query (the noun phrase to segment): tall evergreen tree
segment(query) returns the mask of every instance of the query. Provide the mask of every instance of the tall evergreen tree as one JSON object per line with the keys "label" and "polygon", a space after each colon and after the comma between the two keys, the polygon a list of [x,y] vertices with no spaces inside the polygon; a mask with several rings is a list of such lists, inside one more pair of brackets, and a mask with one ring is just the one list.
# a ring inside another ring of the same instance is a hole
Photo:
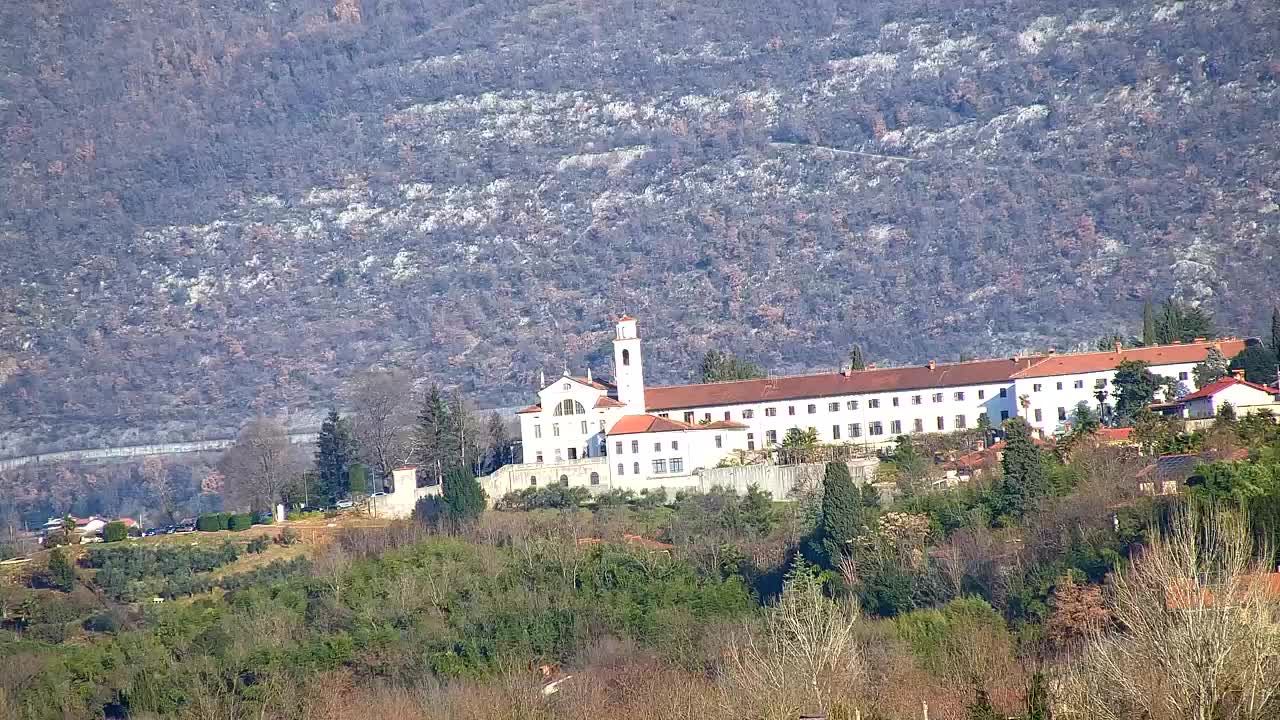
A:
{"label": "tall evergreen tree", "polygon": [[457,523],[469,522],[478,518],[482,513],[486,504],[486,494],[472,473],[466,467],[454,467],[446,474],[443,481],[442,500],[445,517]]}
{"label": "tall evergreen tree", "polygon": [[862,513],[861,495],[852,482],[847,465],[842,462],[828,462],[825,469],[819,529],[822,557],[828,568],[835,567],[841,556],[852,552],[852,542],[859,533]]}
{"label": "tall evergreen tree", "polygon": [[1157,344],[1168,344],[1176,341],[1189,342],[1197,338],[1212,338],[1214,333],[1212,316],[1206,311],[1198,307],[1185,306],[1174,298],[1169,298],[1162,305],[1155,323],[1155,335]]}
{"label": "tall evergreen tree", "polygon": [[1271,329],[1270,348],[1280,361],[1280,306],[1274,306],[1271,321]]}
{"label": "tall evergreen tree", "polygon": [[763,377],[764,373],[760,367],[752,363],[740,359],[730,353],[714,350],[710,350],[704,355],[700,367],[701,382],[707,383],[751,379]]}
{"label": "tall evergreen tree", "polygon": [[1244,370],[1245,379],[1250,382],[1269,385],[1274,385],[1277,381],[1277,365],[1280,360],[1269,349],[1259,345],[1254,345],[1246,348],[1232,359],[1229,365],[1229,370]]}
{"label": "tall evergreen tree", "polygon": [[75,580],[75,572],[71,562],[61,547],[55,547],[49,554],[46,573],[48,585],[53,588],[65,592],[69,592],[73,589]]}
{"label": "tall evergreen tree", "polygon": [[423,396],[422,406],[417,419],[417,426],[414,433],[414,458],[420,468],[419,479],[430,484],[437,484],[452,465],[450,457],[452,429],[451,409],[449,401],[438,385],[432,383]]}
{"label": "tall evergreen tree", "polygon": [[316,480],[314,491],[317,496],[330,504],[346,492],[351,465],[356,462],[357,450],[348,422],[340,416],[336,410],[331,409],[321,426],[315,454]]}
{"label": "tall evergreen tree", "polygon": [[1046,483],[1042,453],[1032,440],[1031,427],[1023,418],[1012,418],[1004,423],[1006,445],[1001,461],[1002,475],[994,493],[997,514],[1015,518],[1022,517],[1044,493]]}
{"label": "tall evergreen tree", "polygon": [[488,449],[486,463],[487,472],[491,472],[510,462],[510,439],[506,424],[502,418],[497,412],[492,412],[488,420],[487,431]]}
{"label": "tall evergreen tree", "polygon": [[1157,344],[1156,326],[1154,309],[1151,301],[1149,298],[1144,301],[1143,310],[1143,319],[1142,342],[1144,346],[1149,346]]}
{"label": "tall evergreen tree", "polygon": [[860,345],[854,344],[850,350],[849,357],[850,369],[854,371],[864,370],[866,366],[862,350]]}

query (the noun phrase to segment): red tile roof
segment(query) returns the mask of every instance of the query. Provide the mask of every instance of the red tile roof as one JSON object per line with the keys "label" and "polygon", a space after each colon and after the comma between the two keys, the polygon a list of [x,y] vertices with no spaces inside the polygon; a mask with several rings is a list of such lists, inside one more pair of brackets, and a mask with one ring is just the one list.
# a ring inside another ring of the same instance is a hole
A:
{"label": "red tile roof", "polygon": [[1131,426],[1121,428],[1101,428],[1095,434],[1104,441],[1121,442],[1129,441],[1134,430]]}
{"label": "red tile roof", "polygon": [[686,423],[653,415],[626,415],[619,419],[608,432],[609,435],[695,430],[697,427]]}
{"label": "red tile roof", "polygon": [[747,429],[747,425],[736,421],[720,420],[707,423],[699,423],[696,427],[700,429]]}
{"label": "red tile roof", "polygon": [[608,408],[625,407],[625,404],[606,395],[598,398],[593,409]]}
{"label": "red tile roof", "polygon": [[1034,356],[1028,358],[984,360],[960,363],[912,366],[863,370],[847,373],[830,373],[691,385],[650,387],[645,389],[646,410],[661,411],[684,408],[826,397],[836,395],[927,389],[1007,381],[1018,371],[1029,367],[1042,358]]}
{"label": "red tile roof", "polygon": [[1032,378],[1113,370],[1121,361],[1144,361],[1151,365],[1161,365],[1203,362],[1209,350],[1216,347],[1225,357],[1230,358],[1245,349],[1245,341],[1236,339],[1124,349],[1119,352],[1111,351],[1056,355],[1046,357],[1031,367],[1017,372],[1015,378]]}
{"label": "red tile roof", "polygon": [[540,412],[542,409],[541,405],[535,404],[521,409],[517,411],[517,414]]}
{"label": "red tile roof", "polygon": [[1224,377],[1212,382],[1196,391],[1180,398],[1182,402],[1210,397],[1224,390],[1237,385],[1243,385],[1265,393],[1273,395],[1280,393],[1278,389],[1250,382],[1234,377]]}

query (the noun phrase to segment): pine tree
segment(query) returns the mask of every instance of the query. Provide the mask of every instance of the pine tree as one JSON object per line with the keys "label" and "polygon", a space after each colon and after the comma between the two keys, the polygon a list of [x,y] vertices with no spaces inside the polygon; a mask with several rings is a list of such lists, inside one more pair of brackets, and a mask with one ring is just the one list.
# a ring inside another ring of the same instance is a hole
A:
{"label": "pine tree", "polygon": [[1123,419],[1131,419],[1139,411],[1152,403],[1156,392],[1161,386],[1160,379],[1148,370],[1148,363],[1141,361],[1126,360],[1117,365],[1112,382],[1115,405],[1114,410],[1117,417]]}
{"label": "pine tree", "polygon": [[1015,518],[1023,516],[1044,492],[1045,484],[1043,460],[1040,449],[1033,443],[1030,426],[1023,418],[1014,418],[1005,422],[1006,446],[1001,460],[1002,476],[995,490],[996,510],[997,514]]}
{"label": "pine tree", "polygon": [[449,403],[446,397],[437,384],[432,384],[425,393],[414,436],[414,458],[421,469],[419,475],[420,479],[436,485],[447,470],[451,467],[450,458],[452,421]]}
{"label": "pine tree", "polygon": [[316,479],[315,491],[317,496],[331,503],[346,491],[351,466],[356,461],[357,451],[348,424],[336,411],[332,409],[323,422],[319,433],[315,455]]}
{"label": "pine tree", "polygon": [[1245,379],[1250,382],[1268,385],[1274,385],[1277,380],[1277,369],[1278,359],[1269,349],[1259,345],[1253,345],[1246,348],[1232,359],[1229,365],[1229,371],[1244,370]]}
{"label": "pine tree", "polygon": [[850,369],[854,371],[864,370],[866,366],[862,350],[860,346],[856,344],[852,346],[849,356]]}
{"label": "pine tree", "polygon": [[488,441],[488,455],[486,466],[489,473],[510,462],[510,441],[506,424],[497,412],[493,412],[488,419],[487,431]]}
{"label": "pine tree", "polygon": [[700,372],[701,382],[706,383],[752,379],[765,376],[763,370],[753,363],[744,361],[729,353],[716,350],[710,350],[704,356],[700,365]]}
{"label": "pine tree", "polygon": [[861,495],[852,482],[847,465],[842,462],[829,462],[826,466],[823,482],[823,492],[819,530],[823,560],[829,568],[835,567],[841,556],[852,552],[852,542],[859,533],[862,510]]}
{"label": "pine tree", "polygon": [[486,504],[486,495],[479,483],[466,467],[452,468],[443,478],[442,499],[445,516],[456,523],[464,523],[477,519],[482,513]]}
{"label": "pine tree", "polygon": [[1143,321],[1142,342],[1144,346],[1149,346],[1157,344],[1156,324],[1155,320],[1154,309],[1149,298],[1144,301],[1143,310]]}

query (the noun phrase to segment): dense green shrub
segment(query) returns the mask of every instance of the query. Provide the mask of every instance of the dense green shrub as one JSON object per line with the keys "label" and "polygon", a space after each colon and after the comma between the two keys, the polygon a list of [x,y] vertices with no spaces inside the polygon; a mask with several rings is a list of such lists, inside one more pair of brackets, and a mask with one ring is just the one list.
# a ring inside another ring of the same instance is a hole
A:
{"label": "dense green shrub", "polygon": [[71,591],[75,581],[75,572],[71,562],[64,551],[60,548],[55,548],[50,552],[45,576],[49,587],[66,592]]}
{"label": "dense green shrub", "polygon": [[293,528],[286,527],[282,531],[275,539],[275,542],[281,545],[288,546],[298,543],[301,539],[300,534]]}
{"label": "dense green shrub", "polygon": [[110,545],[93,548],[83,560],[86,566],[97,570],[93,581],[108,597],[118,601],[133,602],[156,596],[170,598],[207,591],[212,585],[207,573],[238,559],[237,548],[229,541],[217,547],[157,545]]}
{"label": "dense green shrub", "polygon": [[197,530],[205,532],[214,532],[228,529],[230,515],[226,513],[211,513],[200,516],[197,520]]}
{"label": "dense green shrub", "polygon": [[83,622],[84,629],[92,632],[107,633],[111,633],[115,632],[119,629],[120,625],[119,621],[115,615],[109,611],[104,611],[95,614]]}
{"label": "dense green shrub", "polygon": [[499,509],[522,511],[548,508],[553,509],[564,509],[577,507],[591,498],[590,491],[584,487],[572,487],[557,484],[544,487],[530,487],[508,493],[498,502]]}
{"label": "dense green shrub", "polygon": [[103,538],[105,542],[109,543],[122,541],[128,537],[128,528],[123,522],[115,521],[105,525],[103,532]]}
{"label": "dense green shrub", "polygon": [[252,527],[253,523],[253,515],[248,513],[243,514],[234,514],[229,517],[228,525],[228,529],[234,531],[243,531]]}
{"label": "dense green shrub", "polygon": [[246,549],[249,554],[259,554],[263,552],[269,547],[270,543],[268,536],[264,535],[259,535],[248,542]]}

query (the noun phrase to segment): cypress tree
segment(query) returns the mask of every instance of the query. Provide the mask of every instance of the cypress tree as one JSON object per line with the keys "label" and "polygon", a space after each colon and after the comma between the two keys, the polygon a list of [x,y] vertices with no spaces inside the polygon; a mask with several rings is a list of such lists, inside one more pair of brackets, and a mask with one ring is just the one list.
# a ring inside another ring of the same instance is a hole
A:
{"label": "cypress tree", "polygon": [[467,468],[453,468],[443,478],[442,499],[446,518],[458,523],[468,522],[479,517],[486,506],[486,495],[479,483]]}
{"label": "cypress tree", "polygon": [[1156,344],[1157,340],[1155,319],[1153,306],[1149,298],[1144,301],[1143,310],[1143,321],[1142,342],[1144,346],[1150,346]]}
{"label": "cypress tree", "polygon": [[54,548],[49,554],[47,570],[47,580],[50,587],[65,592],[69,592],[73,589],[75,578],[74,568],[62,548]]}
{"label": "cypress tree", "polygon": [[830,462],[826,465],[823,482],[823,493],[819,528],[823,558],[828,567],[834,567],[839,558],[852,550],[852,541],[858,535],[862,509],[861,495],[853,484],[846,464],[842,462]]}
{"label": "cypress tree", "polygon": [[1040,450],[1032,441],[1030,425],[1023,418],[1014,418],[1005,422],[1006,444],[1001,462],[1002,468],[1002,477],[996,489],[997,513],[1015,518],[1024,515],[1032,506],[1035,500],[1043,494],[1045,482],[1043,462]]}
{"label": "cypress tree", "polygon": [[423,404],[417,419],[417,427],[415,431],[415,460],[421,467],[420,480],[430,479],[432,485],[440,481],[445,471],[450,468],[449,457],[451,421],[449,403],[438,385],[432,384],[427,390],[423,398]]}
{"label": "cypress tree", "polygon": [[864,370],[866,366],[862,350],[860,346],[856,344],[852,346],[849,354],[850,370],[857,371]]}
{"label": "cypress tree", "polygon": [[1271,349],[1280,362],[1280,306],[1274,306],[1271,322]]}
{"label": "cypress tree", "polygon": [[315,488],[317,495],[332,503],[346,488],[351,467],[356,459],[356,448],[348,424],[336,411],[332,409],[322,424],[318,438],[315,459],[317,483]]}

